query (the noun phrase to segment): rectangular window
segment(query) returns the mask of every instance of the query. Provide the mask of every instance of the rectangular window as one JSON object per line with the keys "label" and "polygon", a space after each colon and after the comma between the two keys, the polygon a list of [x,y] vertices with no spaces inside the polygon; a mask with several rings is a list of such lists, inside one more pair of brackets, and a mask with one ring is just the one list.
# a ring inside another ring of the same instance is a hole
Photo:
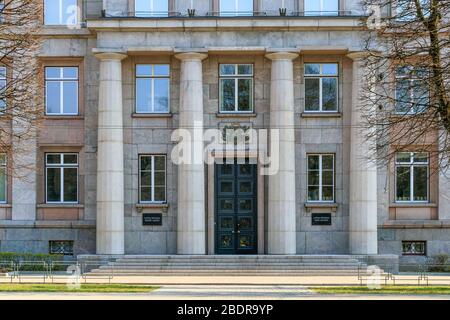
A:
{"label": "rectangular window", "polygon": [[408,66],[406,67],[398,67],[396,70],[396,92],[395,90],[396,102],[395,109],[397,114],[415,114],[427,111],[430,100],[428,81],[428,71],[424,68],[420,68]]}
{"label": "rectangular window", "polygon": [[309,154],[307,157],[308,191],[307,198],[309,202],[334,202],[334,154]]}
{"label": "rectangular window", "polygon": [[6,79],[7,75],[7,71],[6,67],[0,67],[0,111],[6,109],[6,89],[7,81]]}
{"label": "rectangular window", "polygon": [[220,78],[219,80],[220,112],[225,113],[229,113],[244,112],[249,113],[253,112],[253,64],[220,64],[219,69]]}
{"label": "rectangular window", "polygon": [[50,254],[67,255],[73,255],[73,241],[49,241],[49,252]]}
{"label": "rectangular window", "polygon": [[7,201],[7,157],[5,153],[0,153],[0,203],[6,203]]}
{"label": "rectangular window", "polygon": [[78,22],[78,12],[79,10],[77,0],[44,0],[44,25],[76,25]]}
{"label": "rectangular window", "polygon": [[304,5],[304,9],[306,17],[307,16],[335,16],[339,14],[339,0],[305,0]]}
{"label": "rectangular window", "polygon": [[305,77],[305,112],[337,112],[338,108],[338,64],[334,63],[318,64],[305,64],[305,69],[304,73]]}
{"label": "rectangular window", "polygon": [[166,155],[140,155],[139,160],[139,189],[140,187],[139,196],[139,203],[162,203],[166,202]]}
{"label": "rectangular window", "polygon": [[223,16],[252,16],[254,11],[253,2],[255,0],[220,0],[220,15]]}
{"label": "rectangular window", "polygon": [[74,153],[48,153],[45,155],[46,177],[46,203],[78,203],[78,154]]}
{"label": "rectangular window", "polygon": [[402,241],[402,255],[426,255],[426,241]]}
{"label": "rectangular window", "polygon": [[396,202],[428,202],[429,158],[427,153],[402,152],[396,154],[395,160]]}
{"label": "rectangular window", "polygon": [[135,0],[135,17],[167,17],[169,13],[169,7],[168,0]]}
{"label": "rectangular window", "polygon": [[46,113],[48,115],[78,115],[78,87],[79,83],[78,72],[78,67],[45,67],[45,81]]}
{"label": "rectangular window", "polygon": [[136,113],[169,113],[170,77],[170,65],[161,65],[157,64],[153,65],[149,64],[138,64],[136,67]]}

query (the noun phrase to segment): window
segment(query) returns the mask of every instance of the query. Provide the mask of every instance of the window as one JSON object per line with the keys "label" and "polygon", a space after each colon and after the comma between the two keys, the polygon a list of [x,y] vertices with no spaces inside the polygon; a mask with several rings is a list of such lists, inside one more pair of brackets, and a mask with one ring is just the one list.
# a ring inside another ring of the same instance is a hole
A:
{"label": "window", "polygon": [[7,157],[5,153],[0,153],[0,203],[6,203],[7,201]]}
{"label": "window", "polygon": [[220,86],[219,92],[220,98],[220,112],[226,113],[227,112],[231,113],[238,112],[253,112],[253,64],[222,64],[219,66],[220,70],[220,80],[219,78]]}
{"label": "window", "polygon": [[338,108],[338,64],[334,63],[318,64],[311,64],[309,63],[305,65],[305,111],[320,112],[337,112]]}
{"label": "window", "polygon": [[253,15],[254,8],[253,7],[253,1],[255,0],[220,0],[220,15],[223,16],[238,16],[236,15],[243,16],[249,16]]}
{"label": "window", "polygon": [[169,11],[168,0],[135,0],[135,16],[140,17],[167,17]]}
{"label": "window", "polygon": [[78,23],[78,7],[77,0],[44,0],[44,25],[73,25]]}
{"label": "window", "polygon": [[[395,0],[392,4],[395,8],[395,19],[399,22],[403,22],[416,21],[418,18],[417,13],[417,9],[415,1],[407,0]],[[419,0],[420,6],[425,17],[429,17],[430,13],[430,0]]]}
{"label": "window", "polygon": [[139,157],[140,165],[139,185],[140,191],[139,202],[144,203],[153,202],[162,203],[166,201],[166,155],[142,155]]}
{"label": "window", "polygon": [[169,113],[169,93],[170,73],[170,69],[169,65],[148,65],[140,64],[136,66],[136,113]]}
{"label": "window", "polygon": [[334,155],[330,154],[311,154],[307,156],[308,168],[308,189],[307,200],[311,202],[334,202]]}
{"label": "window", "polygon": [[46,203],[78,203],[78,154],[74,153],[46,153]]}
{"label": "window", "polygon": [[428,189],[429,161],[428,154],[426,153],[401,152],[396,154],[395,160],[396,182],[396,202],[428,202]]}
{"label": "window", "polygon": [[402,241],[402,254],[405,255],[426,255],[426,242],[424,241]]}
{"label": "window", "polygon": [[0,98],[1,96],[0,103],[0,110],[5,110],[6,108],[6,99],[5,94],[7,82],[6,81],[7,71],[6,67],[0,67]]}
{"label": "window", "polygon": [[340,14],[339,13],[339,0],[305,0],[304,7],[305,15],[308,16],[326,16],[331,15],[331,16]]}
{"label": "window", "polygon": [[73,255],[73,241],[49,241],[49,252],[50,254],[69,255]]}
{"label": "window", "polygon": [[414,114],[426,111],[430,99],[429,95],[428,78],[428,71],[424,68],[417,68],[409,66],[407,67],[398,67],[396,70],[396,105],[395,107],[396,113],[403,114]]}
{"label": "window", "polygon": [[46,105],[46,115],[78,115],[78,67],[45,67]]}

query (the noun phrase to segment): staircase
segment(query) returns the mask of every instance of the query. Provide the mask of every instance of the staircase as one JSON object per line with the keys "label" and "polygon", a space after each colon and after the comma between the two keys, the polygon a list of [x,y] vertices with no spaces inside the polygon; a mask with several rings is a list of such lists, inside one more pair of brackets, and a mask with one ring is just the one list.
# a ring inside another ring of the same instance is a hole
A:
{"label": "staircase", "polygon": [[359,262],[356,258],[346,255],[289,255],[285,256],[271,255],[200,255],[196,256],[166,255],[126,255],[104,264],[97,266],[88,273],[89,276],[99,276],[111,274],[115,276],[314,276],[358,276],[358,267],[365,273],[366,265]]}

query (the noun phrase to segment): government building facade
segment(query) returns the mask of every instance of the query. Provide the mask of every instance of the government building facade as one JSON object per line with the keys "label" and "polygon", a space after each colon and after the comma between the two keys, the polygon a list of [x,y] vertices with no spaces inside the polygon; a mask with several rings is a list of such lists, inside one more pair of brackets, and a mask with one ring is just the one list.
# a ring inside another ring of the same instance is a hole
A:
{"label": "government building facade", "polygon": [[[431,174],[437,160],[413,146],[397,155],[391,164],[378,167],[365,160],[370,145],[357,129],[363,120],[358,108],[362,83],[364,51],[362,41],[368,29],[360,23],[365,14],[357,0],[43,0],[41,72],[45,113],[29,156],[36,170],[25,179],[6,174],[7,161],[18,155],[1,153],[0,252],[60,253],[75,257],[81,254],[121,255],[160,254],[198,255],[232,254],[289,255],[395,255],[406,261],[419,261],[441,253],[450,253],[450,177],[443,173]],[[190,160],[202,155],[209,144],[202,133],[215,130],[220,133],[232,129],[244,135],[248,132],[277,132],[277,147],[266,141],[262,147],[209,148],[210,161],[174,162],[178,128],[191,134]],[[265,158],[279,154],[275,172],[264,175]]]}

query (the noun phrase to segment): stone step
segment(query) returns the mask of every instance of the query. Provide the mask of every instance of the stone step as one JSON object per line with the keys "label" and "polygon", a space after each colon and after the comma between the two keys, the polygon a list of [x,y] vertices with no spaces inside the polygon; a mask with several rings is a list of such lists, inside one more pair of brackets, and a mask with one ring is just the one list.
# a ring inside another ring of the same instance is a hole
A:
{"label": "stone step", "polygon": [[197,265],[201,266],[210,265],[245,266],[249,266],[249,267],[261,265],[274,266],[309,266],[330,265],[334,266],[359,265],[355,262],[333,262],[329,263],[313,262],[283,262],[279,261],[275,262],[264,262],[244,263],[237,261],[217,262],[213,261],[214,262],[151,262],[115,262],[111,263],[112,265],[119,266],[133,265],[140,266],[146,266],[144,265],[153,266],[169,266],[173,265],[175,266],[179,265],[184,266],[190,265],[194,266]]}
{"label": "stone step", "polygon": [[[198,272],[190,270],[180,270],[177,272],[170,272],[158,271],[154,272],[148,271],[142,271],[138,272],[134,271],[124,272],[114,272],[113,276],[344,276],[342,275],[351,276],[358,276],[358,270],[325,270],[321,271],[315,270],[313,271],[309,270],[299,271],[279,272],[257,271],[234,271],[230,270],[224,271],[210,270],[198,270]],[[107,272],[101,272],[94,270],[86,276],[90,277],[111,275]]]}
{"label": "stone step", "polygon": [[200,260],[176,260],[178,259],[170,260],[161,260],[157,259],[149,260],[139,260],[135,259],[131,260],[123,259],[119,259],[114,262],[119,263],[145,263],[152,264],[150,263],[159,264],[172,264],[179,263],[177,264],[188,263],[194,264],[199,263],[201,264],[206,263],[234,263],[245,264],[268,263],[284,263],[288,264],[315,263],[328,264],[351,263],[358,264],[358,260],[349,259],[345,260],[288,260],[279,259],[265,260],[250,260],[228,259],[222,259]]}
{"label": "stone step", "polygon": [[276,266],[272,265],[254,265],[250,266],[228,265],[221,264],[217,265],[209,265],[205,264],[205,265],[140,265],[126,265],[116,266],[118,265],[101,266],[100,269],[110,269],[112,268],[116,270],[127,269],[150,269],[154,270],[165,269],[228,269],[246,269],[244,270],[260,269],[283,270],[283,269],[294,270],[305,270],[309,269],[312,270],[347,269],[358,269],[358,266],[352,265],[343,265],[339,266],[333,265],[316,265],[312,266],[292,265],[280,265]]}

